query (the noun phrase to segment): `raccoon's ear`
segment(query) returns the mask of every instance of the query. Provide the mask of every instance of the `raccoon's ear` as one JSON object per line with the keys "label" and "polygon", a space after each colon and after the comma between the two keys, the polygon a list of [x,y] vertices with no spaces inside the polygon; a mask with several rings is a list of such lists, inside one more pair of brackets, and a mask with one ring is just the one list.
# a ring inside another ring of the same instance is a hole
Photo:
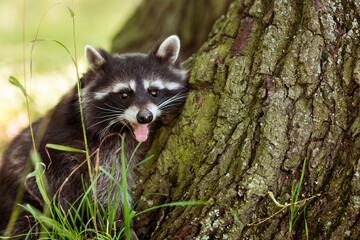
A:
{"label": "raccoon's ear", "polygon": [[99,68],[106,62],[105,60],[98,51],[91,46],[89,45],[88,44],[85,48],[85,57],[89,66],[91,69],[95,69]]}
{"label": "raccoon's ear", "polygon": [[171,35],[163,41],[157,49],[155,49],[155,56],[159,58],[164,62],[171,64],[175,63],[179,55],[180,47],[180,41],[178,36],[176,35]]}

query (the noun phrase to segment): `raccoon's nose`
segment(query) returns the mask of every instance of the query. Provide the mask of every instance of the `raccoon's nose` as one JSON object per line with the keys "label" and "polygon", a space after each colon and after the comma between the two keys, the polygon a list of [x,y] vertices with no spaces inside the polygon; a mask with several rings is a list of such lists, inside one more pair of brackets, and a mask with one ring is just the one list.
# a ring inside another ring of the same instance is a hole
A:
{"label": "raccoon's nose", "polygon": [[138,112],[138,113],[136,117],[139,124],[143,124],[150,123],[153,119],[153,115],[150,111],[146,110],[145,110]]}

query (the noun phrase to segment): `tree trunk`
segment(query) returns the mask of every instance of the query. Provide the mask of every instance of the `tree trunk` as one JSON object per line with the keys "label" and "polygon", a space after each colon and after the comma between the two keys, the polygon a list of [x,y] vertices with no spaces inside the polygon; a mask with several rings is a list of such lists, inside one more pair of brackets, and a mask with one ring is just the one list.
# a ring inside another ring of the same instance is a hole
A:
{"label": "tree trunk", "polygon": [[[182,111],[176,120],[169,119],[158,132],[150,153],[157,156],[144,165],[136,196],[144,195],[136,211],[167,202],[205,200],[210,204],[195,206],[164,208],[141,215],[134,220],[139,233],[145,233],[153,239],[306,239],[306,223],[310,239],[360,239],[360,137],[359,95],[360,91],[360,39],[359,35],[360,3],[356,0],[331,1],[327,0],[298,1],[288,0],[240,0],[234,1],[225,17],[220,18],[214,26],[209,38],[196,55],[187,61],[187,66],[193,66],[190,81],[192,90]],[[263,223],[251,226],[247,225],[270,216],[280,209],[268,195],[270,190],[280,204],[290,203],[293,179],[299,182],[305,158],[305,172],[298,201],[313,196],[318,196],[308,202],[305,213],[300,216],[293,229],[289,233],[289,209],[282,211]],[[145,196],[150,193],[165,193],[169,196]],[[148,22],[147,26],[151,26],[151,16],[147,16]],[[202,24],[200,16],[195,24]]]}
{"label": "tree trunk", "polygon": [[175,1],[171,0],[144,0],[138,9],[116,36],[113,41],[113,51],[121,53],[134,51],[143,52],[148,52],[160,39],[176,33],[181,38],[182,48],[182,55],[185,59],[198,50],[202,44],[206,41],[214,23],[221,15],[225,13],[232,0],[179,0]]}

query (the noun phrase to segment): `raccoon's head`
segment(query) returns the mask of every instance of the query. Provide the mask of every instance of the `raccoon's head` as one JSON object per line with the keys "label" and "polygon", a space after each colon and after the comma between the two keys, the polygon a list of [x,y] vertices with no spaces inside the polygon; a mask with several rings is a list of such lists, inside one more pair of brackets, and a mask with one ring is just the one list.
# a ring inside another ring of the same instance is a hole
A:
{"label": "raccoon's head", "polygon": [[103,50],[96,50],[90,46],[86,46],[85,51],[86,59],[89,66],[89,70],[82,79],[82,94],[85,123],[91,134],[98,134],[103,137],[110,133],[122,131],[124,127],[128,127],[133,132],[135,137],[138,142],[147,140],[149,132],[149,126],[161,116],[175,110],[179,109],[185,100],[188,89],[187,72],[181,69],[178,62],[178,58],[180,47],[180,41],[177,36],[172,35],[159,44],[148,54],[131,54],[117,55],[110,54]]}

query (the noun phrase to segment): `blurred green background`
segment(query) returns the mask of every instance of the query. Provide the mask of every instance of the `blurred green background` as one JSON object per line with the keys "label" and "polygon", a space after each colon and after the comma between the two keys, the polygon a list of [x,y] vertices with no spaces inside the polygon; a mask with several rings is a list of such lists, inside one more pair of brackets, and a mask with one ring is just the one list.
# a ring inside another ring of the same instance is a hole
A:
{"label": "blurred green background", "polygon": [[[59,5],[57,1],[45,0],[28,0],[24,10],[23,1],[14,1],[0,0],[0,87],[1,91],[0,108],[0,155],[10,140],[18,134],[20,130],[28,125],[28,121],[24,97],[19,89],[10,84],[8,80],[11,75],[16,77],[22,84],[24,80],[22,46],[23,17],[25,13],[26,74],[28,93],[31,98],[31,116],[33,121],[55,105],[63,94],[76,83],[75,69],[69,56],[63,48],[52,42],[40,42],[36,43],[33,53],[32,77],[30,77],[30,54],[31,46],[30,41],[34,39],[39,25],[40,29],[38,38],[46,38],[55,39],[66,45],[74,55],[72,27],[72,20],[66,7]],[[72,6],[72,1],[61,1],[74,8],[75,15],[77,52],[79,61],[80,73],[85,72],[87,67],[84,58],[84,46],[88,44],[110,50],[112,39],[126,21],[134,12],[142,0],[104,0],[100,1],[92,0],[76,0]]]}

